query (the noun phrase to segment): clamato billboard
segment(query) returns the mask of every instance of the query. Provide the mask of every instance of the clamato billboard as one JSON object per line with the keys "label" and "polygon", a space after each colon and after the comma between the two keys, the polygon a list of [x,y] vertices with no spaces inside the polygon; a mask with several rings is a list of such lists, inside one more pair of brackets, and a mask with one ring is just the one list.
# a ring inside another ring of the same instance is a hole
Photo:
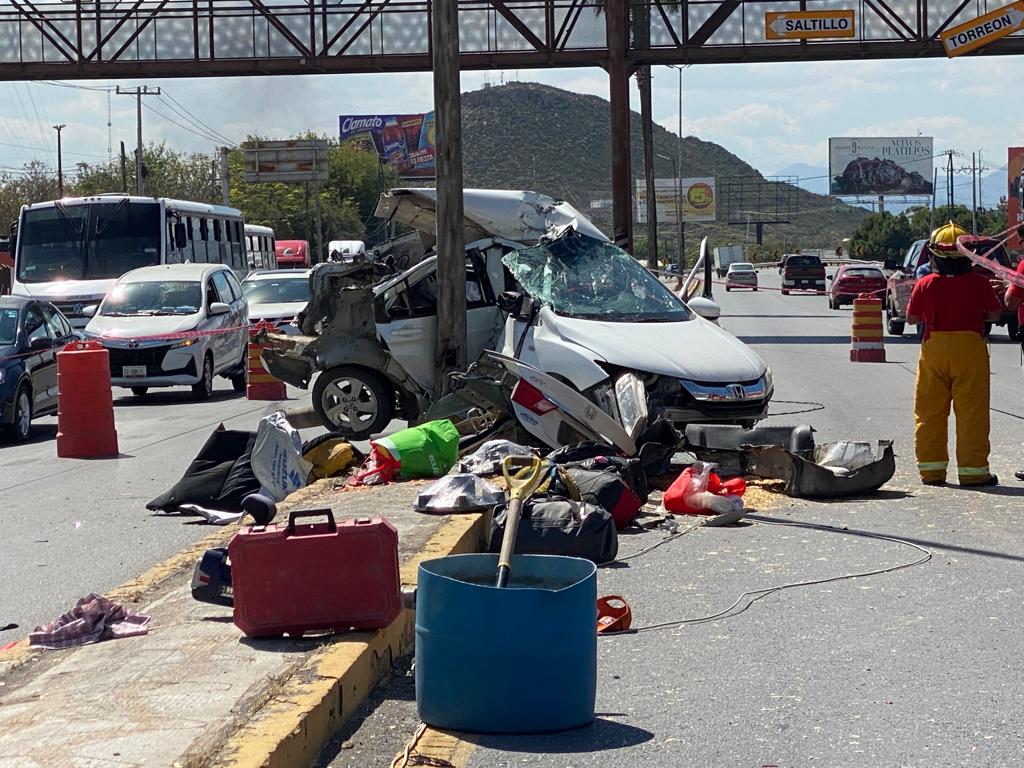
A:
{"label": "clamato billboard", "polygon": [[837,196],[886,195],[929,196],[933,194],[933,180],[934,154],[932,137],[903,137],[829,138],[829,153],[830,195]]}
{"label": "clamato billboard", "polygon": [[375,151],[382,162],[388,164],[401,179],[433,179],[435,175],[435,139],[434,112],[415,114],[358,115],[340,115],[339,120],[340,138],[342,142],[352,142],[369,151]]}

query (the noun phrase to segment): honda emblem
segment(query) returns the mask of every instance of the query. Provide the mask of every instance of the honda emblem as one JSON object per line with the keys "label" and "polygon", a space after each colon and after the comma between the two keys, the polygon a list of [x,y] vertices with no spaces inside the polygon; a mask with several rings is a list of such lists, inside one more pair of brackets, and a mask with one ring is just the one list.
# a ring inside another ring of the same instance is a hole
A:
{"label": "honda emblem", "polygon": [[744,387],[739,384],[730,384],[727,388],[732,399],[737,400],[746,399],[746,392]]}

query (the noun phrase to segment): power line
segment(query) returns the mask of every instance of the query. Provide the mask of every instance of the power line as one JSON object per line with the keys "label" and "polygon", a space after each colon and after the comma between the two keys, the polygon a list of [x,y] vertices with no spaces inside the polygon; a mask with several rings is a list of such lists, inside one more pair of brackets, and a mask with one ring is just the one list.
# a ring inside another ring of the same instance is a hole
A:
{"label": "power line", "polygon": [[174,125],[219,146],[222,142],[218,139],[216,139],[209,135],[200,132],[185,124],[179,122],[170,117],[151,106],[147,104],[143,104],[144,107]]}
{"label": "power line", "polygon": [[164,90],[164,95],[178,106],[192,118],[196,124],[200,125],[211,133],[211,135],[218,136],[224,141],[233,146],[237,146],[235,143],[223,135],[211,128],[203,121],[197,117],[186,107]]}

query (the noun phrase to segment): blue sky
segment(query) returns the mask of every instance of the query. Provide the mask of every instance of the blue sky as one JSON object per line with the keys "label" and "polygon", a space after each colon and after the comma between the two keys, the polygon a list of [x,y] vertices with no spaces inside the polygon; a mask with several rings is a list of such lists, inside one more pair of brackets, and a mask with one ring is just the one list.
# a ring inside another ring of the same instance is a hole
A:
{"label": "blue sky", "polygon": [[[719,143],[768,175],[795,163],[826,166],[829,136],[933,135],[937,152],[952,148],[967,153],[982,150],[989,173],[1006,165],[1006,146],[1024,143],[1018,126],[1020,57],[968,57],[951,60],[942,59],[788,64],[692,66],[684,74],[684,133]],[[220,134],[239,142],[248,133],[282,137],[309,129],[335,134],[338,113],[419,112],[431,108],[431,75],[427,73],[400,75],[356,75],[145,81],[163,87],[175,102]],[[55,133],[49,125],[64,122],[65,166],[107,157],[107,92],[87,90],[40,83],[4,83],[0,85],[0,168],[18,166],[36,156],[55,167]],[[497,71],[463,73],[463,91],[506,80],[543,82],[565,89],[608,97],[605,72],[595,69]],[[220,142],[198,135],[190,121],[163,101],[147,98],[146,103],[181,125],[144,109],[146,140],[165,140],[175,148],[209,152]],[[673,132],[677,126],[677,71],[660,66],[654,73],[654,118]],[[114,151],[122,139],[131,148],[135,139],[134,99],[113,94],[110,99]],[[75,84],[102,88],[114,83],[89,81]]]}

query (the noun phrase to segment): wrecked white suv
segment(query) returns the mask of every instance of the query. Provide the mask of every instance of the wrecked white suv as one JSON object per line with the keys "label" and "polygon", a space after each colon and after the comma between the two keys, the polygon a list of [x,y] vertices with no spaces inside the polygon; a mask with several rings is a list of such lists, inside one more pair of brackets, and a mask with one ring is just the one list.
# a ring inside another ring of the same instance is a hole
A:
{"label": "wrecked white suv", "polygon": [[[769,368],[751,349],[718,326],[696,315],[648,270],[616,246],[571,206],[535,193],[466,190],[466,228],[467,360],[475,360],[488,348],[519,359],[576,389],[618,419],[616,384],[628,378],[631,392],[641,383],[650,416],[663,416],[679,427],[689,423],[752,424],[764,416],[774,389]],[[323,324],[319,336],[272,339],[264,358],[273,373],[296,386],[307,387],[315,374],[313,405],[325,425],[358,439],[378,432],[396,415],[412,420],[429,406],[433,377],[436,324],[436,254],[403,273],[368,289],[349,288],[339,293],[337,315]],[[377,209],[426,233],[433,230],[433,190],[392,190]]]}

